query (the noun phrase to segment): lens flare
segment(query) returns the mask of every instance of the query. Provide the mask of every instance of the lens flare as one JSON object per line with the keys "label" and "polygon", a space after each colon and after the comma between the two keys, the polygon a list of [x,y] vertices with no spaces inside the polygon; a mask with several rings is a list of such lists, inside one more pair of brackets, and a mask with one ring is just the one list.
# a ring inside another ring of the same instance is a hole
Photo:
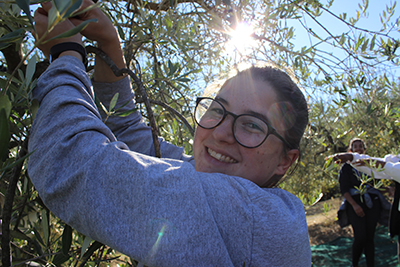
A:
{"label": "lens flare", "polygon": [[236,28],[231,32],[229,34],[231,38],[228,42],[227,45],[226,49],[229,54],[237,52],[241,55],[245,55],[251,48],[255,46],[256,42],[253,37],[254,31],[253,26],[246,22],[242,22],[237,24]]}

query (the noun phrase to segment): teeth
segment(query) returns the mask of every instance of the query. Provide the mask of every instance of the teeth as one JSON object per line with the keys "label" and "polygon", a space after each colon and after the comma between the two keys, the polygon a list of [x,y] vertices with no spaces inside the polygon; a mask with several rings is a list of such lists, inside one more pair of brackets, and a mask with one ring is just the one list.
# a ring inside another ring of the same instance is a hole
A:
{"label": "teeth", "polygon": [[223,162],[232,163],[236,163],[237,161],[233,159],[228,156],[225,156],[212,150],[209,147],[208,150],[209,155],[218,160]]}

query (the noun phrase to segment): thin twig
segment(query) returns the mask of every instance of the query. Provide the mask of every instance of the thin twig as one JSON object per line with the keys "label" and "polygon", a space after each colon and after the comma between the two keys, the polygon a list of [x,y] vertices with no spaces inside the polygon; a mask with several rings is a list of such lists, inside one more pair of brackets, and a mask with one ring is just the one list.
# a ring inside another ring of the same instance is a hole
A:
{"label": "thin twig", "polygon": [[158,139],[158,132],[156,123],[154,118],[154,114],[151,108],[151,105],[147,95],[146,89],[144,87],[140,79],[131,70],[126,68],[120,69],[114,63],[103,51],[98,48],[91,46],[86,47],[87,52],[94,53],[98,56],[110,67],[113,72],[117,77],[121,76],[125,73],[131,76],[134,81],[138,87],[141,94],[143,98],[146,109],[148,116],[152,133],[153,140],[155,151],[155,155],[161,159],[161,152],[160,145]]}

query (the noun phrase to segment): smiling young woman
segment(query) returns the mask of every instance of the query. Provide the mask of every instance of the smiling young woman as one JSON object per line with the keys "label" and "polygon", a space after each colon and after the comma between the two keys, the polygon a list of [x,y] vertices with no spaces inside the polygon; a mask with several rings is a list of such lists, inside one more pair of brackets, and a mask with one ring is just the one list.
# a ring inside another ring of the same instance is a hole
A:
{"label": "smiling young woman", "polygon": [[[218,172],[247,179],[262,187],[270,184],[270,179],[275,176],[282,177],[299,156],[298,143],[292,146],[281,136],[287,135],[285,129],[292,129],[294,125],[285,125],[285,122],[293,122],[293,118],[285,121],[284,117],[291,116],[290,112],[276,112],[276,106],[282,105],[286,102],[280,101],[278,94],[285,92],[279,88],[274,88],[266,78],[275,75],[274,79],[290,80],[289,76],[270,67],[259,68],[253,67],[240,73],[226,82],[216,96],[217,103],[222,106],[222,112],[226,113],[219,123],[212,128],[199,126],[196,131],[193,149],[197,171],[208,172]],[[252,127],[258,127],[257,133],[252,128],[252,136],[258,136],[259,142],[253,144],[249,139],[250,134],[238,141],[237,128],[243,128],[243,125],[237,126],[239,120],[235,119],[236,114],[242,117],[243,113],[257,119],[257,123],[252,122]],[[299,120],[304,130],[307,116]],[[307,109],[307,105],[303,102],[303,109]],[[248,141],[249,145],[243,143]]]}
{"label": "smiling young woman", "polygon": [[[121,112],[135,109],[129,77],[116,78],[101,59],[96,59],[94,81],[89,80],[79,54],[60,54],[40,78],[32,94],[41,103],[32,130],[29,147],[33,153],[29,161],[29,174],[43,201],[53,213],[80,232],[150,266],[311,266],[311,254],[303,203],[292,194],[277,188],[271,188],[285,173],[299,155],[299,143],[308,121],[307,104],[300,90],[286,73],[271,67],[254,67],[239,73],[224,83],[214,100],[202,102],[196,111],[199,124],[195,136],[193,158],[183,154],[183,149],[162,141],[160,145],[163,158],[156,158],[150,131],[138,111],[125,117],[114,116],[107,119],[107,124],[103,123],[104,115],[97,110],[94,100],[92,85],[99,100],[107,106],[117,91],[119,96],[116,108],[121,107]],[[81,19],[97,18],[98,22],[87,26],[81,34],[100,43],[103,50],[120,68],[125,66],[116,32],[108,18],[97,8],[87,12]],[[46,4],[35,13],[36,26],[40,34],[47,30],[47,16],[50,6]],[[82,22],[78,17],[55,27],[55,31],[65,31]],[[47,55],[54,40],[42,48]],[[75,36],[65,40],[79,43],[80,39]],[[83,7],[90,5],[92,1],[84,0]]]}

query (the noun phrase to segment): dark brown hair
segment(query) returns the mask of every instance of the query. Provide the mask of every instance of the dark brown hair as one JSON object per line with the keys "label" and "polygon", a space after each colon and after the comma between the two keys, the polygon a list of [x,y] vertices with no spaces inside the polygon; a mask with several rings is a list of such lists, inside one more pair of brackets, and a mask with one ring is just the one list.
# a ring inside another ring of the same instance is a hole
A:
{"label": "dark brown hair", "polygon": [[299,149],[300,142],[308,123],[308,106],[304,95],[296,84],[288,74],[277,68],[269,66],[260,67],[256,66],[254,66],[239,72],[231,79],[243,76],[248,76],[255,80],[263,81],[270,85],[275,92],[280,103],[287,103],[282,105],[281,106],[282,112],[290,113],[289,119],[284,121],[285,125],[284,138],[290,145],[289,149]]}

